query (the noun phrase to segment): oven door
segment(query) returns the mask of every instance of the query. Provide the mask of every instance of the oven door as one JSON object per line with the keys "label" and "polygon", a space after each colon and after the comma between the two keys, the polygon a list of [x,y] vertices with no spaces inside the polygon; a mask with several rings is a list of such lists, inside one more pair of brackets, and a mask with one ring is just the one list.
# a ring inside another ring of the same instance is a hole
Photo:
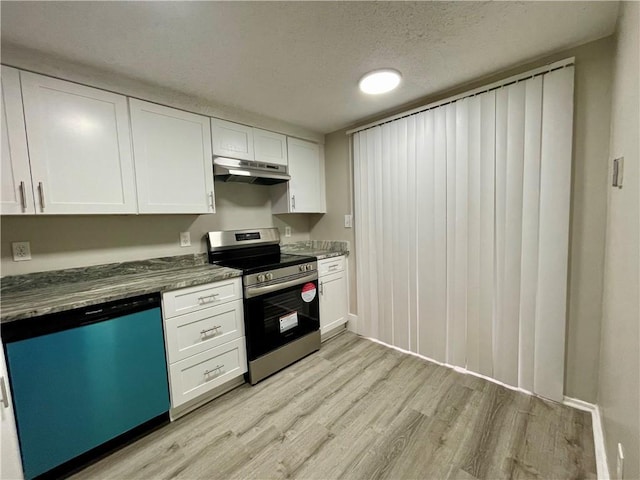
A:
{"label": "oven door", "polygon": [[319,329],[319,307],[317,274],[288,281],[282,289],[274,285],[266,287],[256,287],[251,290],[245,289],[244,313],[246,333],[248,359],[253,360],[309,333]]}

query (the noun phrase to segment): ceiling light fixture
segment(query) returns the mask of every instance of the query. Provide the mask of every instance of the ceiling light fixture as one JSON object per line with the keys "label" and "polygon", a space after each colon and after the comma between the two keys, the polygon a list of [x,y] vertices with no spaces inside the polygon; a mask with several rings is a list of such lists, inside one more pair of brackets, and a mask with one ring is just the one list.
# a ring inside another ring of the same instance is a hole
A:
{"label": "ceiling light fixture", "polygon": [[388,92],[394,89],[399,85],[401,78],[401,74],[397,70],[391,69],[380,69],[368,73],[362,77],[359,83],[359,87],[362,92],[369,94],[380,94]]}

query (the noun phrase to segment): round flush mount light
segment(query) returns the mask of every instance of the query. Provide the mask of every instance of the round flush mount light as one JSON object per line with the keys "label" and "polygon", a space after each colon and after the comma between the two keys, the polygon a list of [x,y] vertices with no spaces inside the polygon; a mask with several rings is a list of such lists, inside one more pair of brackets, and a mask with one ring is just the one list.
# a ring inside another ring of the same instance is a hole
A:
{"label": "round flush mount light", "polygon": [[380,94],[388,92],[396,88],[399,84],[401,80],[401,73],[393,69],[380,69],[368,73],[363,76],[359,82],[359,87],[362,92],[369,94]]}

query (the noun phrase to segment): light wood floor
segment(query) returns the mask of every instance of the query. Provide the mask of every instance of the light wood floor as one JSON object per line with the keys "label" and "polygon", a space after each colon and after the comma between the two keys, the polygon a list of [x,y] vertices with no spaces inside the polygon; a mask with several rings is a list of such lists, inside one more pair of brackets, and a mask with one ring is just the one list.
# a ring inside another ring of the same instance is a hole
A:
{"label": "light wood floor", "polygon": [[504,479],[508,478],[563,479],[595,478],[596,472],[591,419],[588,413],[513,391],[484,380],[418,359],[345,332],[324,344],[321,350],[253,387],[244,385],[80,472],[74,478],[160,479],[169,478],[198,479],[276,479],[289,478],[312,479],[410,479]]}

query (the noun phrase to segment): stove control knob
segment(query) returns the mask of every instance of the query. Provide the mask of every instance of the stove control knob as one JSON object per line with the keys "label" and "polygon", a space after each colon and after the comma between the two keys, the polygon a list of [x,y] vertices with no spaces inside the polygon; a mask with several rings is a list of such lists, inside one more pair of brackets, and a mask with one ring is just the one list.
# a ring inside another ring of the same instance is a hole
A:
{"label": "stove control knob", "polygon": [[313,269],[311,268],[313,268],[311,264],[307,264],[306,266],[306,270],[309,271]]}
{"label": "stove control knob", "polygon": [[306,270],[305,265],[300,265],[299,267],[299,271],[303,272],[304,271]]}
{"label": "stove control knob", "polygon": [[268,273],[265,275],[266,279],[267,280],[271,280],[273,279],[273,275],[272,273]]}
{"label": "stove control knob", "polygon": [[259,275],[257,275],[257,281],[260,282],[264,282],[265,280],[265,275],[261,274]]}

